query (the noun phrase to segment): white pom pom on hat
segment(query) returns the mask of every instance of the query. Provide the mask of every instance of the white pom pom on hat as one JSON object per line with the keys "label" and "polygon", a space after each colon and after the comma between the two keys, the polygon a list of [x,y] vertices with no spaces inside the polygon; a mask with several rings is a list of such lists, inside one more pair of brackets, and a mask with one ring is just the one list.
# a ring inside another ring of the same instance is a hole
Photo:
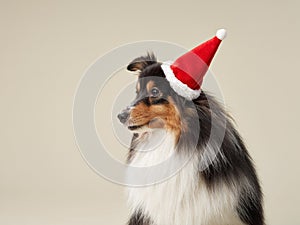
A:
{"label": "white pom pom on hat", "polygon": [[218,31],[217,29],[216,36],[217,38],[221,40],[224,40],[225,39],[227,35],[227,31],[224,29],[219,29]]}

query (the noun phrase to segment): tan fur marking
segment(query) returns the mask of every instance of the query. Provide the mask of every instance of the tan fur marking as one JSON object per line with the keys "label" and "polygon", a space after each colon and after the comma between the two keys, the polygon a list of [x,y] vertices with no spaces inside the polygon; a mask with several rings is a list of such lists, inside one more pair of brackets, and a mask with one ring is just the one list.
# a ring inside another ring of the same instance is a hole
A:
{"label": "tan fur marking", "polygon": [[139,93],[140,91],[140,82],[137,82],[136,88],[136,92]]}
{"label": "tan fur marking", "polygon": [[150,91],[155,85],[154,81],[150,80],[147,84],[146,87],[149,94]]}
{"label": "tan fur marking", "polygon": [[176,137],[176,142],[178,141],[181,133],[181,122],[180,115],[174,103],[173,99],[169,96],[168,98],[169,104],[158,105],[154,105],[148,106],[141,102],[132,109],[130,117],[130,123],[137,125],[143,125],[147,124],[151,128],[162,128],[162,127],[170,131],[175,133]]}
{"label": "tan fur marking", "polygon": [[173,99],[170,95],[168,98],[168,99],[170,107],[169,113],[167,119],[167,124],[166,128],[171,130],[175,133],[176,137],[176,144],[179,140],[179,139],[181,132],[181,121],[180,114],[177,109]]}

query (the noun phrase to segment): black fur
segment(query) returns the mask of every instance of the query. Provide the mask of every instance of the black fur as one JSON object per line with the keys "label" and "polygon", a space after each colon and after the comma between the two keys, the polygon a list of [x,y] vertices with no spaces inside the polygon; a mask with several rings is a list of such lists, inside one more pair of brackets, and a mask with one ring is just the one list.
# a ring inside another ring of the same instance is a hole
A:
{"label": "black fur", "polygon": [[153,53],[149,53],[145,56],[142,56],[135,59],[127,66],[127,70],[134,72],[135,71],[140,71],[144,70],[147,66],[157,63],[157,60]]}
{"label": "black fur", "polygon": [[[178,144],[178,150],[188,148],[181,148],[181,145],[187,145],[196,141],[197,145],[197,150],[200,154],[207,144],[211,134],[212,122],[212,117],[218,122],[213,125],[217,129],[225,129],[225,134],[221,144],[220,149],[214,149],[217,154],[216,159],[217,163],[213,163],[203,170],[199,170],[199,174],[204,180],[212,192],[222,182],[229,184],[242,181],[244,178],[251,187],[251,192],[247,189],[245,185],[241,184],[242,190],[236,210],[237,214],[246,225],[264,225],[264,216],[262,204],[262,193],[252,160],[244,144],[242,139],[233,124],[231,117],[227,114],[222,105],[211,96],[202,91],[201,95],[193,101],[189,101],[176,94],[170,86],[166,79],[156,83],[164,93],[164,100],[157,100],[156,104],[168,104],[165,100],[168,96],[172,96],[181,115],[185,120],[189,128],[187,131],[182,131],[181,140]],[[147,56],[138,58],[128,65],[128,69],[132,71],[140,70],[139,80],[141,81],[156,78],[164,78],[165,76],[161,68],[161,63],[157,62],[154,54],[148,54]],[[140,212],[136,212],[129,221],[129,225],[149,225],[149,219],[145,219]],[[132,144],[128,160],[134,155],[136,133],[132,140]],[[147,104],[151,104],[144,98],[143,93],[139,93],[135,102],[144,100]],[[196,130],[195,119],[199,121],[200,129],[200,133],[195,136],[194,128]],[[192,108],[196,109],[196,114],[191,114],[190,112]],[[219,122],[217,121],[225,121],[225,123]]]}
{"label": "black fur", "polygon": [[153,224],[149,222],[151,222],[149,218],[147,218],[139,211],[137,212],[135,212],[131,217],[128,223],[128,225],[150,225]]}

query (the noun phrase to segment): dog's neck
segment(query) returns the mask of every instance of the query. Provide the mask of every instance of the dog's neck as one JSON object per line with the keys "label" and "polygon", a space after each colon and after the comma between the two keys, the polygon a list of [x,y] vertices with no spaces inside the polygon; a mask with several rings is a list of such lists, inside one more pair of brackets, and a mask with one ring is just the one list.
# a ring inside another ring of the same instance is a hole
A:
{"label": "dog's neck", "polygon": [[142,167],[149,166],[153,166],[158,164],[168,159],[174,153],[176,145],[175,142],[175,136],[171,133],[168,132],[163,129],[156,129],[151,132],[147,132],[140,134],[139,140],[137,145],[135,149],[135,154],[130,164],[133,166],[138,166]]}

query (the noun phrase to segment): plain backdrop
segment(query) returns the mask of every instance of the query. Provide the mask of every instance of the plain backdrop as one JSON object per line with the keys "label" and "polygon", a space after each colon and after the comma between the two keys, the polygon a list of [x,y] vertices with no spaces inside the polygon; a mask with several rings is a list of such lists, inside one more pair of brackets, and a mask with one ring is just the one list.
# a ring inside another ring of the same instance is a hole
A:
{"label": "plain backdrop", "polygon": [[[299,87],[300,82],[299,67],[300,1],[179,1],[78,1],[57,0],[29,1],[15,0],[8,1],[0,0],[0,139],[0,225],[92,225],[107,224],[116,225],[125,224],[128,217],[124,188],[101,178],[89,168],[81,156],[74,139],[72,123],[72,109],[73,99],[77,86],[84,71],[94,60],[117,46],[130,42],[145,40],[160,40],[172,42],[190,49],[213,35],[216,29],[224,26],[228,31],[228,36],[210,69],[216,74],[229,110],[232,114],[255,162],[264,192],[267,224],[278,225],[286,224],[293,225],[300,224],[299,209],[300,200],[299,189],[300,156],[299,139],[300,122]],[[100,132],[108,128],[101,123],[101,116],[97,125]]]}

